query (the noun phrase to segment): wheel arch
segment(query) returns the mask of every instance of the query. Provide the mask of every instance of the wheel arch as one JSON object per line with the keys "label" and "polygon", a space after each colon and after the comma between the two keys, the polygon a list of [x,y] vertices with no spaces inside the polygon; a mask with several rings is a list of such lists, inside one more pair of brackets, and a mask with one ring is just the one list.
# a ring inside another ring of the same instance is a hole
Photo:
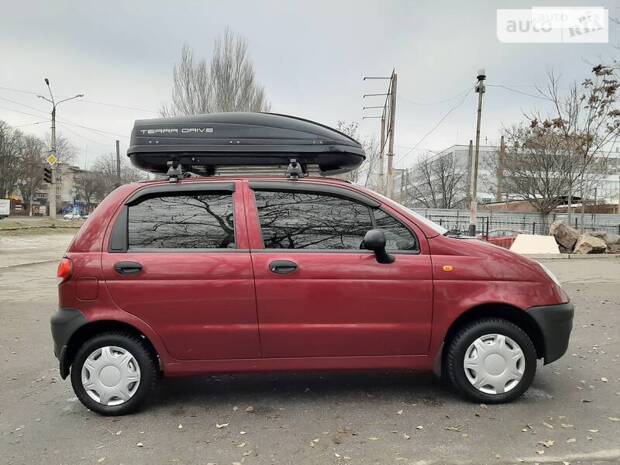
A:
{"label": "wheel arch", "polygon": [[150,353],[160,370],[162,369],[159,355],[154,345],[148,337],[134,326],[125,322],[110,320],[99,320],[87,323],[81,326],[73,333],[68,341],[66,351],[60,363],[60,374],[63,379],[67,377],[72,363],[78,350],[84,342],[98,334],[109,332],[124,332],[143,339]]}
{"label": "wheel arch", "polygon": [[450,326],[444,337],[441,351],[435,366],[435,371],[439,374],[444,375],[445,360],[449,343],[461,328],[474,321],[484,318],[500,318],[508,321],[514,324],[524,331],[531,339],[536,350],[537,359],[544,358],[545,354],[545,344],[543,335],[539,326],[533,318],[525,310],[509,304],[499,303],[488,303],[476,306],[462,313]]}

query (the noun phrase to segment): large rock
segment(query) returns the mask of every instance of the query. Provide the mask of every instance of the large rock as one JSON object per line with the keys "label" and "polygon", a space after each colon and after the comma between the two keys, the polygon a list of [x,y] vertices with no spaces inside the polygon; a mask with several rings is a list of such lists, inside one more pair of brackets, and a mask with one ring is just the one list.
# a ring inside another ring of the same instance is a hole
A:
{"label": "large rock", "polygon": [[552,223],[549,229],[550,234],[554,236],[557,243],[561,246],[561,250],[566,250],[569,252],[573,250],[577,241],[579,238],[579,232],[573,228],[568,225],[565,221],[559,220]]}
{"label": "large rock", "polygon": [[590,233],[590,235],[601,239],[606,243],[607,247],[607,253],[616,254],[620,253],[620,235],[604,231],[598,231]]}
{"label": "large rock", "polygon": [[620,235],[618,234],[610,233],[606,233],[606,237],[604,238],[605,242],[609,245],[620,245]]}
{"label": "large rock", "polygon": [[589,233],[591,236],[599,238],[605,241],[606,241],[607,233],[606,231],[595,231]]}
{"label": "large rock", "polygon": [[605,253],[607,250],[607,246],[605,242],[601,239],[590,235],[585,234],[580,236],[575,245],[574,249],[574,253],[579,254],[586,254]]}

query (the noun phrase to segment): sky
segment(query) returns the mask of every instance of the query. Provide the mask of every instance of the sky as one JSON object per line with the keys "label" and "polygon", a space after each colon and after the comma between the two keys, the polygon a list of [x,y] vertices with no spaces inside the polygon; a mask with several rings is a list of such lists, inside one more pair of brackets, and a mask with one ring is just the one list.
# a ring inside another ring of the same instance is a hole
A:
{"label": "sky", "polygon": [[210,59],[214,41],[227,27],[247,40],[257,79],[265,88],[273,111],[307,118],[332,126],[340,120],[358,122],[362,139],[379,135],[379,119],[362,119],[378,113],[361,107],[383,104],[382,97],[362,99],[364,93],[384,93],[387,81],[362,81],[363,76],[387,76],[394,68],[398,74],[395,137],[395,167],[409,166],[426,151],[438,151],[454,144],[466,144],[474,138],[477,95],[472,90],[479,69],[486,69],[488,87],[484,97],[480,143],[497,144],[502,128],[523,121],[523,114],[538,109],[544,110],[547,102],[537,97],[536,85],[544,85],[548,71],[560,75],[563,87],[586,78],[593,64],[620,58],[620,27],[610,21],[609,44],[509,44],[498,41],[496,30],[497,8],[529,8],[533,6],[600,6],[608,8],[611,17],[620,17],[620,5],[613,1],[503,1],[499,0],[367,1],[286,1],[282,0],[236,1],[135,0],[131,1],[1,0],[0,33],[0,119],[24,132],[44,137],[49,133],[49,104],[36,96],[47,92],[42,79],[48,77],[57,98],[83,93],[85,97],[58,106],[58,131],[78,149],[77,165],[88,168],[98,156],[113,152],[116,138],[125,153],[134,119],[157,117],[161,105],[170,101],[173,67],[185,42],[193,49],[195,56]]}

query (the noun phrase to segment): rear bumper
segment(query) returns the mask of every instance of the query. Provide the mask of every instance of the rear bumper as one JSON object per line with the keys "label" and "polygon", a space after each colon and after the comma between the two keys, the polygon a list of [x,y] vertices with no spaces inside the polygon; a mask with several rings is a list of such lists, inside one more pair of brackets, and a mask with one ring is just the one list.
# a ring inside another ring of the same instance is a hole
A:
{"label": "rear bumper", "polygon": [[572,303],[568,302],[563,304],[539,307],[533,307],[528,310],[528,314],[533,317],[539,328],[542,334],[544,343],[544,363],[548,364],[560,358],[567,350],[572,329],[574,311],[574,307]]}
{"label": "rear bumper", "polygon": [[72,336],[80,327],[84,325],[87,321],[83,314],[79,310],[71,309],[59,309],[51,318],[51,330],[54,343],[54,353],[59,362],[60,374],[64,380],[69,374],[69,365],[67,362],[67,350],[69,341]]}

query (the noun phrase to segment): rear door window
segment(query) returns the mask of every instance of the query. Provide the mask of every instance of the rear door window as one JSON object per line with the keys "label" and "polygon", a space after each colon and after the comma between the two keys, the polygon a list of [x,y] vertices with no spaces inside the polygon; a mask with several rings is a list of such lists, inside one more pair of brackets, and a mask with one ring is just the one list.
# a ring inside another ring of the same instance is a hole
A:
{"label": "rear door window", "polygon": [[232,194],[217,192],[193,192],[189,193],[160,194],[146,197],[138,203],[128,207],[128,246],[130,250],[143,249],[223,249],[235,247],[235,238]]}

